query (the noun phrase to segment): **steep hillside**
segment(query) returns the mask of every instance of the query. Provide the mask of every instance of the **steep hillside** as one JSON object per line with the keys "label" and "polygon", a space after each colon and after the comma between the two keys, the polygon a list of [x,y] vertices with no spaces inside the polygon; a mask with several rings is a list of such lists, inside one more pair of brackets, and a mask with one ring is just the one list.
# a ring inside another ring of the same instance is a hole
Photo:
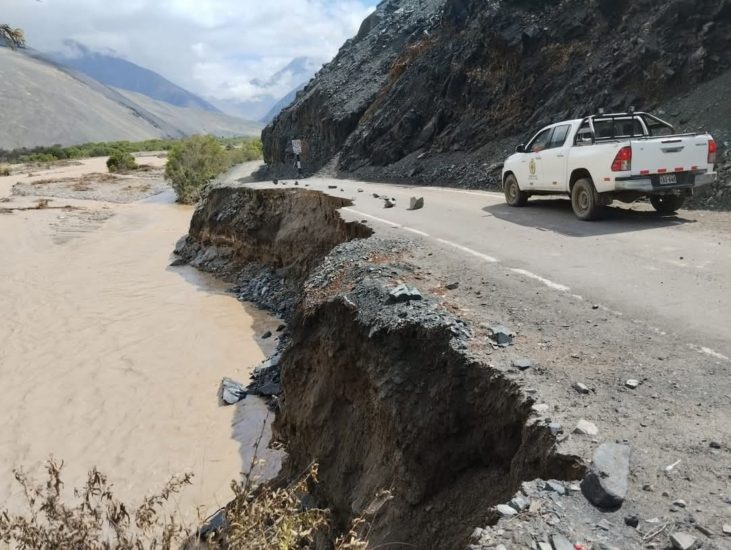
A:
{"label": "steep hillside", "polygon": [[162,127],[152,116],[147,117],[116,100],[111,93],[96,89],[53,65],[21,52],[0,47],[0,117],[3,127],[0,137],[0,148],[7,149],[45,145],[61,144],[65,145],[93,141],[118,140],[140,140],[174,134],[174,129]]}
{"label": "steep hillside", "polygon": [[165,102],[157,101],[144,95],[122,90],[117,91],[136,104],[141,106],[145,109],[187,135],[199,133],[209,133],[216,136],[229,137],[245,135],[250,136],[259,136],[263,125],[259,123],[245,120],[219,112],[214,112],[191,108],[177,107]]}
{"label": "steep hillside", "polygon": [[141,94],[149,97],[178,107],[191,108],[214,112],[221,112],[207,101],[175,84],[155,72],[113,55],[94,51],[75,41],[69,40],[65,42],[66,52],[50,54],[51,58],[57,62],[81,72],[105,85]]}
{"label": "steep hillside", "polygon": [[0,47],[0,120],[4,129],[0,134],[0,149],[57,145],[70,145],[87,142],[122,140],[141,140],[158,137],[180,137],[196,133],[211,133],[224,136],[239,135],[253,135],[259,132],[260,125],[213,112],[189,108],[178,108],[129,92],[121,93],[79,73],[52,62],[33,51],[14,51]]}
{"label": "steep hillside", "polygon": [[[322,69],[290,108],[285,109],[263,132],[266,158],[271,164],[283,159],[286,142],[294,137],[307,140],[307,168],[317,170],[338,154],[337,169],[362,176],[430,183],[436,182],[478,187],[497,183],[486,167],[502,160],[520,139],[546,122],[595,112],[597,108],[622,109],[633,105],[648,110],[664,110],[663,105],[692,91],[701,83],[710,83],[731,68],[731,0],[642,0],[573,0],[540,2],[531,0],[385,0],[363,24],[357,36],[346,42],[334,60]],[[731,119],[710,117],[710,127],[722,140],[731,135]],[[692,128],[704,121],[679,113],[676,119],[680,128]],[[723,98],[712,93],[705,98],[708,108]]]}

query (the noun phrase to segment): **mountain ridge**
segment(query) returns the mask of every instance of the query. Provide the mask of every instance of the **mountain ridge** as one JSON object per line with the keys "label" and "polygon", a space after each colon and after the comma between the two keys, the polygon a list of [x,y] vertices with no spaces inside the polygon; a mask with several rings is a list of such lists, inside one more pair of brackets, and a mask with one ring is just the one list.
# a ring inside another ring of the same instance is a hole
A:
{"label": "mountain ridge", "polygon": [[47,54],[53,61],[76,70],[107,86],[142,94],[156,100],[171,104],[178,107],[195,107],[204,111],[221,112],[214,105],[197,95],[172,82],[156,72],[110,53],[95,51],[74,40],[65,40],[64,45],[66,50],[62,52],[55,52]]}

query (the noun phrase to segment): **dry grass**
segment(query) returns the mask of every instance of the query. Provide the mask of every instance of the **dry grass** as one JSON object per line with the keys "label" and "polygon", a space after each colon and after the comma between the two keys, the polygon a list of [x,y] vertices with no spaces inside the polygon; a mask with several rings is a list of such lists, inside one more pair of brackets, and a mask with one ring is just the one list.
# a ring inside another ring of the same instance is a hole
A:
{"label": "dry grass", "polygon": [[0,177],[4,177],[9,176],[11,175],[11,171],[9,167],[5,165],[0,164]]}
{"label": "dry grass", "polygon": [[185,486],[189,484],[193,475],[187,474],[171,479],[159,493],[148,497],[137,507],[131,507],[116,498],[106,476],[94,468],[89,473],[84,488],[74,491],[74,498],[70,503],[65,500],[63,492],[64,483],[61,478],[63,463],[50,459],[46,465],[47,478],[45,482],[34,482],[20,469],[14,470],[14,476],[24,493],[27,506],[27,512],[18,516],[7,511],[0,512],[0,541],[19,550],[118,550],[170,549],[185,538],[187,531],[172,517],[164,516],[164,505]]}
{"label": "dry grass", "polygon": [[[312,465],[302,477],[288,487],[274,488],[267,485],[257,486],[251,474],[246,475],[243,482],[231,482],[235,497],[225,511],[225,521],[220,529],[204,533],[190,529],[172,515],[166,515],[166,503],[191,482],[192,474],[172,478],[161,491],[144,499],[141,505],[134,507],[117,499],[106,476],[94,468],[89,472],[87,481],[82,489],[74,491],[74,499],[70,503],[65,500],[61,475],[63,464],[52,459],[46,464],[47,479],[40,483],[33,481],[21,470],[14,470],[15,478],[23,490],[28,509],[19,515],[0,510],[0,542],[19,550],[166,550],[179,547],[191,550],[289,550],[315,548],[316,541],[332,540],[332,517],[329,510],[308,505],[310,490],[317,482],[317,465]],[[335,550],[368,550],[368,544],[361,536],[367,529],[367,522],[360,517],[353,524],[350,530],[333,541]],[[259,462],[254,452],[250,473]]]}

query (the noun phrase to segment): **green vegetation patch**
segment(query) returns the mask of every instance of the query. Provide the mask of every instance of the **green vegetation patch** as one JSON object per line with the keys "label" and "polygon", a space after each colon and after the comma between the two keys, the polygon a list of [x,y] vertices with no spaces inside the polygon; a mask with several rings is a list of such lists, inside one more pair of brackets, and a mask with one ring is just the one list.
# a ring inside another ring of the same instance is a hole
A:
{"label": "green vegetation patch", "polygon": [[199,200],[205,187],[218,176],[237,164],[262,158],[262,145],[260,140],[255,138],[245,138],[218,140],[210,136],[195,136],[178,142],[169,151],[165,174],[176,193],[179,202],[186,204],[194,203]]}
{"label": "green vegetation patch", "polygon": [[138,166],[133,155],[131,153],[123,151],[116,151],[111,154],[106,163],[109,173],[117,173],[135,170]]}

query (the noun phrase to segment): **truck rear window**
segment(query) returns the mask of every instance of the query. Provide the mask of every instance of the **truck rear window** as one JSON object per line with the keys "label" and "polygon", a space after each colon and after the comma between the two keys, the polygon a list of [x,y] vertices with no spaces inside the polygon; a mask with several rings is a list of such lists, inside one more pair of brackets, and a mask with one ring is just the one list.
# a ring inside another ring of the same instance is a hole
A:
{"label": "truck rear window", "polygon": [[645,136],[645,130],[639,118],[636,117],[632,118],[619,118],[603,120],[594,120],[594,126],[597,139],[602,139],[621,138],[637,136]]}

